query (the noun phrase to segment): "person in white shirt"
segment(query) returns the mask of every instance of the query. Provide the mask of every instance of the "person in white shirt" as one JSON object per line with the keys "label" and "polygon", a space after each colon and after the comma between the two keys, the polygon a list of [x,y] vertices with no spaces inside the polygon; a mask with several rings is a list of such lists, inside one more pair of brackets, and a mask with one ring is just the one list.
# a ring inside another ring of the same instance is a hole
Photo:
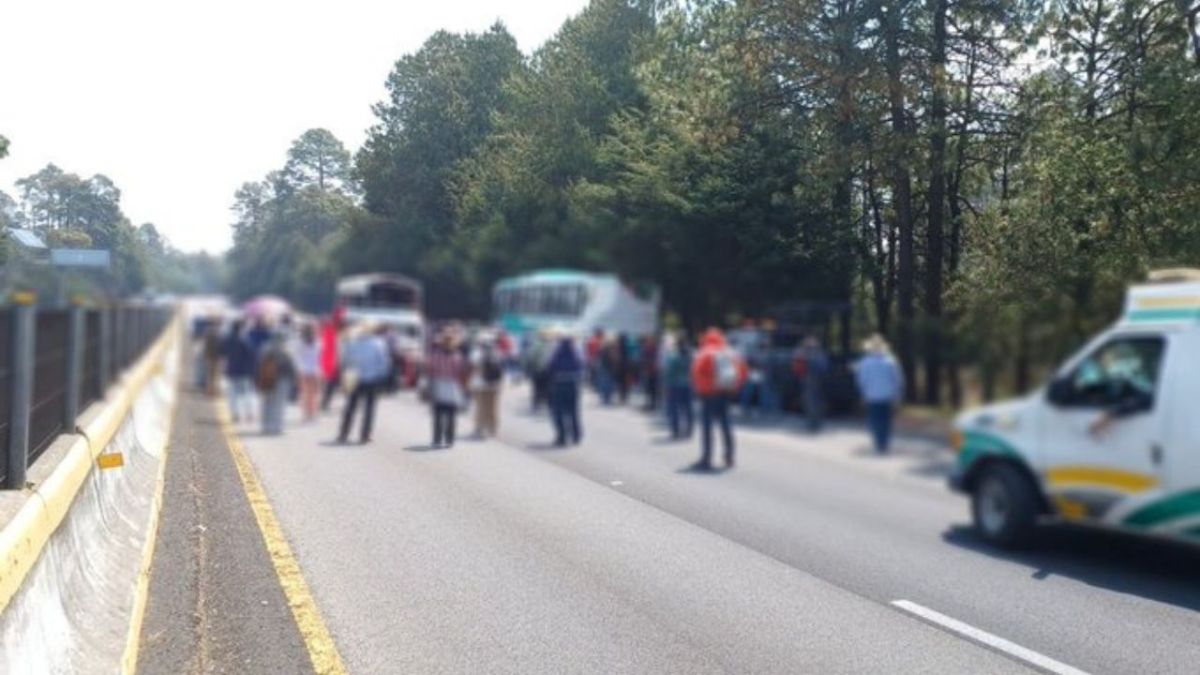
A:
{"label": "person in white shirt", "polygon": [[300,336],[293,347],[293,355],[299,380],[299,390],[301,407],[305,421],[310,421],[314,419],[317,413],[320,384],[320,346],[317,340],[315,329],[311,324],[305,324],[300,331]]}

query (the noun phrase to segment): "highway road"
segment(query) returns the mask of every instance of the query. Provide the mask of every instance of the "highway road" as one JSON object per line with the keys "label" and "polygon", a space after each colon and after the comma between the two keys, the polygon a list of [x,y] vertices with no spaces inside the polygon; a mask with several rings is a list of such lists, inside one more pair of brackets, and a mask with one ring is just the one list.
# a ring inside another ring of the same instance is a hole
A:
{"label": "highway road", "polygon": [[[333,445],[336,417],[292,426],[284,437],[263,438],[244,428],[244,445],[349,673],[860,673],[1007,673],[1196,673],[1200,658],[1199,556],[1177,547],[1060,528],[1048,530],[1032,551],[1005,554],[978,543],[967,529],[967,501],[942,485],[948,455],[929,443],[906,441],[894,457],[872,457],[864,434],[852,427],[834,428],[814,438],[785,424],[742,426],[737,470],[699,475],[685,469],[698,456],[695,443],[670,443],[658,419],[633,409],[602,409],[589,399],[584,411],[585,439],[576,449],[552,449],[549,421],[527,413],[523,390],[506,391],[500,439],[462,442],[450,450],[429,449],[430,423],[426,410],[409,394],[383,400],[372,445]],[[230,517],[246,518],[238,505]]]}

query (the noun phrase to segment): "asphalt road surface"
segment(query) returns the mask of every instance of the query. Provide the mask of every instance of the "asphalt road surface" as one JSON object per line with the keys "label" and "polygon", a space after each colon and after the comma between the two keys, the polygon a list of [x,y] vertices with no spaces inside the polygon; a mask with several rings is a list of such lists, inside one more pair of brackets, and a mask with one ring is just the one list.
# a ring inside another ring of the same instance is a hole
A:
{"label": "asphalt road surface", "polygon": [[[1073,530],[1049,529],[1036,549],[1020,554],[1000,553],[976,541],[967,529],[967,501],[943,488],[947,454],[926,442],[906,441],[892,458],[871,457],[864,433],[839,427],[814,438],[785,425],[753,424],[739,428],[739,464],[735,471],[699,475],[684,470],[697,456],[696,444],[669,443],[658,419],[628,408],[604,409],[586,401],[583,445],[565,450],[552,449],[549,421],[527,413],[527,395],[520,389],[504,392],[501,438],[486,442],[464,440],[451,450],[431,450],[428,412],[410,394],[383,400],[372,445],[335,446],[335,417],[294,426],[281,438],[262,438],[245,429],[244,443],[350,673],[1002,673],[1006,672],[1195,673],[1200,669],[1200,558],[1187,549]],[[229,518],[246,518],[244,507],[231,499]]]}

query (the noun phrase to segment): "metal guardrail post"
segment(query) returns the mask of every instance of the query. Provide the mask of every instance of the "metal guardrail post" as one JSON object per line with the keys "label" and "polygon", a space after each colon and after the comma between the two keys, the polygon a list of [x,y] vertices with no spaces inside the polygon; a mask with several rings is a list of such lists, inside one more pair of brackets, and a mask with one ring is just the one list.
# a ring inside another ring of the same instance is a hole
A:
{"label": "metal guardrail post", "polygon": [[80,299],[76,298],[72,302],[69,312],[66,382],[63,425],[66,432],[71,434],[75,429],[81,400],[84,371],[84,348],[86,327],[85,322],[86,318],[84,306]]}
{"label": "metal guardrail post", "polygon": [[111,382],[114,352],[112,324],[112,315],[109,308],[104,307],[99,310],[100,324],[99,353],[98,367],[99,379],[99,395],[103,397]]}
{"label": "metal guardrail post", "polygon": [[36,295],[30,292],[17,292],[12,297],[12,323],[13,329],[11,363],[10,433],[7,451],[8,466],[4,487],[8,489],[20,489],[25,486],[29,447],[30,421],[33,387]]}

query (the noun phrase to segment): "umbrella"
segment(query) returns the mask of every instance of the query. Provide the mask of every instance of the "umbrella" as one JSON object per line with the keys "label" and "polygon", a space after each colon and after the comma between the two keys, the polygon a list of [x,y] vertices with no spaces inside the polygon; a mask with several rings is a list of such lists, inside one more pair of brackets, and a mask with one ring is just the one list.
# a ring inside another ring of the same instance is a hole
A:
{"label": "umbrella", "polygon": [[268,319],[276,319],[292,312],[291,305],[285,300],[275,295],[260,295],[249,300],[242,305],[242,310],[248,317]]}

